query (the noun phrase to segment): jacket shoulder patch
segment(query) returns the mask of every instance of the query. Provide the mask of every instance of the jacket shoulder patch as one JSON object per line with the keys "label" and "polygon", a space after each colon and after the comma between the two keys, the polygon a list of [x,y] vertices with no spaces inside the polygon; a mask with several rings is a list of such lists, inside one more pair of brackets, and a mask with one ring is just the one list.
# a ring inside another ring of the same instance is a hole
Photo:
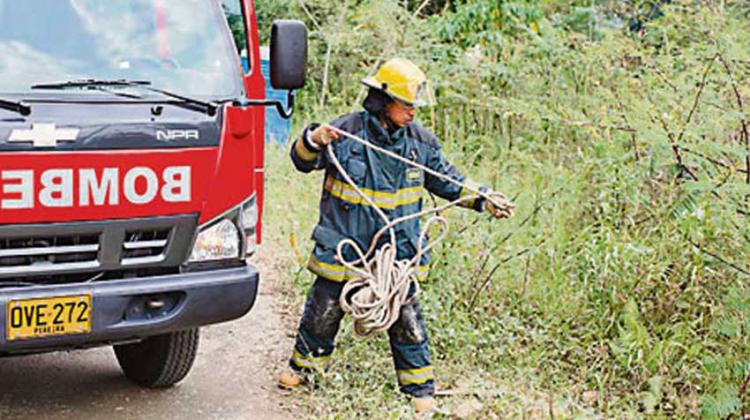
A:
{"label": "jacket shoulder patch", "polygon": [[416,182],[420,182],[422,179],[422,170],[418,168],[410,168],[406,170],[406,181],[411,183]]}

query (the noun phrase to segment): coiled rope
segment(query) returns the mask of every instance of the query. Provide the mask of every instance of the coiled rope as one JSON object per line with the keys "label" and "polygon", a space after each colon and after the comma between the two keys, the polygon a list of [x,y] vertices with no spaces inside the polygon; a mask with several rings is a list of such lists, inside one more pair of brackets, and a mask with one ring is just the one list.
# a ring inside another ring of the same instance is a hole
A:
{"label": "coiled rope", "polygon": [[[330,144],[326,148],[329,159],[344,179],[375,211],[385,224],[373,237],[366,253],[354,240],[348,238],[340,241],[337,247],[337,258],[340,263],[359,276],[345,283],[340,299],[340,307],[353,318],[355,336],[368,337],[382,331],[386,331],[399,319],[401,307],[409,303],[413,297],[408,297],[411,285],[415,286],[414,297],[419,293],[418,270],[422,256],[440,242],[448,234],[448,221],[438,214],[444,210],[479,197],[489,201],[499,209],[507,208],[501,201],[507,202],[507,198],[502,194],[495,192],[488,194],[431,169],[371,143],[359,137],[327,124],[329,129],[364,146],[414,167],[418,168],[426,173],[454,184],[474,194],[465,196],[443,205],[391,220],[387,216],[368,195],[363,192],[351,178],[336,157]],[[419,235],[416,254],[412,259],[397,260],[397,240],[394,228],[398,224],[433,213],[437,214],[428,219]],[[428,231],[433,224],[439,226],[440,234],[425,246]],[[344,253],[345,247],[351,247],[358,258],[351,261],[346,260]],[[390,235],[390,241],[376,250],[377,243],[386,232]]]}

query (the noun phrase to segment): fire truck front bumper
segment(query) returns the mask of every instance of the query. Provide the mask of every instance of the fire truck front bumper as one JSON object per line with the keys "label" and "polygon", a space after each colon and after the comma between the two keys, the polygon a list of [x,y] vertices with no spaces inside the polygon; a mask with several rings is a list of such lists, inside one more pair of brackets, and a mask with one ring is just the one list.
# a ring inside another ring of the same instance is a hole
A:
{"label": "fire truck front bumper", "polygon": [[247,313],[255,303],[258,289],[259,273],[252,265],[233,268],[160,276],[98,282],[0,289],[0,355],[31,353],[122,343],[139,340],[149,336],[236,319]]}

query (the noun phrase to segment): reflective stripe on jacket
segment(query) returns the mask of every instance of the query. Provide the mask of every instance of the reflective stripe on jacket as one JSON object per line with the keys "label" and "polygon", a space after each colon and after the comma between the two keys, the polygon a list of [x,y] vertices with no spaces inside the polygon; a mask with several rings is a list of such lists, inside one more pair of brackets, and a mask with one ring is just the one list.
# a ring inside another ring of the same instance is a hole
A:
{"label": "reflective stripe on jacket", "polygon": [[[314,273],[329,280],[344,281],[357,276],[335,260],[338,242],[346,238],[353,239],[365,253],[374,234],[385,224],[366,200],[349,185],[328,160],[327,153],[316,148],[309,140],[309,135],[318,125],[307,126],[300,138],[291,147],[291,158],[296,168],[305,174],[314,170],[325,170],[320,206],[320,219],[312,234],[315,246],[308,262],[308,268]],[[424,189],[446,200],[455,200],[470,193],[457,185],[436,177],[382,154],[346,137],[331,143],[336,157],[355,183],[391,220],[421,211]],[[346,115],[332,122],[331,125],[361,138],[463,183],[466,179],[442,154],[436,137],[430,132],[414,122],[391,133],[381,126],[377,117],[365,111]],[[416,253],[420,229],[420,220],[414,219],[395,226],[399,259],[412,259]],[[429,255],[424,254],[419,269],[420,277],[426,277]],[[475,199],[463,205],[482,212],[482,199]],[[344,256],[349,262],[357,258],[352,249],[345,249]],[[382,243],[389,242],[388,233],[381,238]]]}

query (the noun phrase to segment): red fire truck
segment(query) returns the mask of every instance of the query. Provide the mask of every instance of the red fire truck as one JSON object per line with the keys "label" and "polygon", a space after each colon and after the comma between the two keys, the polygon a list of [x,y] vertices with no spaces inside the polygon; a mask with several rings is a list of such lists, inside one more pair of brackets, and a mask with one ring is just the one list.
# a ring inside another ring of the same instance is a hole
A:
{"label": "red fire truck", "polygon": [[[260,274],[245,262],[260,240],[264,174],[264,107],[275,106],[288,117],[292,109],[265,99],[264,79],[260,69],[258,25],[253,0],[234,0],[245,30],[250,69],[245,74],[220,0],[0,0],[0,357],[111,344],[126,377],[145,387],[167,387],[183,379],[192,366],[197,350],[199,326],[242,317],[254,304]],[[271,78],[274,88],[292,91],[304,86],[307,37],[305,26],[298,21],[276,21],[271,30]]]}

